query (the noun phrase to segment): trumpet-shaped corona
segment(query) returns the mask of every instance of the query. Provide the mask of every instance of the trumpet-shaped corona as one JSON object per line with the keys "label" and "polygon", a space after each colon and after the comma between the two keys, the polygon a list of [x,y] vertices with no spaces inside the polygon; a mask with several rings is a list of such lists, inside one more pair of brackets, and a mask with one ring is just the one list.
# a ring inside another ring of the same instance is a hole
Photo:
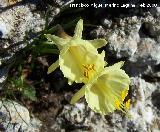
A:
{"label": "trumpet-shaped corona", "polygon": [[[71,104],[73,104],[77,102],[81,97],[85,96],[85,98],[90,108],[96,112],[101,114],[104,115],[108,114],[108,113],[112,112],[117,109],[122,111],[122,112],[126,113],[125,111],[129,108],[130,101],[126,102],[126,103],[125,107],[123,103],[125,96],[126,98],[129,88],[130,80],[128,75],[126,74],[124,70],[120,69],[123,64],[123,62],[120,62],[108,67],[106,67],[102,70],[100,72],[93,80],[89,82],[85,85],[75,94],[71,100]],[[88,69],[94,69],[92,65],[90,65]]]}
{"label": "trumpet-shaped corona", "polygon": [[65,77],[68,78],[68,79],[70,83],[75,81],[75,82],[79,83],[83,82],[85,83],[89,81],[89,79],[90,79],[95,76],[96,73],[103,68],[105,64],[104,57],[104,52],[101,53],[103,54],[98,54],[97,48],[99,48],[103,46],[107,43],[105,39],[85,40],[82,39],[83,24],[83,20],[80,19],[78,22],[74,32],[74,36],[72,37],[69,36],[64,33],[63,34],[62,38],[58,37],[54,35],[50,35],[50,34],[45,35],[48,40],[53,42],[57,46],[60,51],[59,59],[48,68],[48,74],[52,72],[59,66]]}

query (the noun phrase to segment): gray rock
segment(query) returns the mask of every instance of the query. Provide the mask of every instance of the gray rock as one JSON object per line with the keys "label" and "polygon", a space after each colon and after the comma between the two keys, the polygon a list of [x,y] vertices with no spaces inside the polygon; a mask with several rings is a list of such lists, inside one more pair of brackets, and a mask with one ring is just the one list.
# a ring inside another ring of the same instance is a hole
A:
{"label": "gray rock", "polygon": [[38,132],[40,127],[41,127],[41,122],[35,118],[31,118],[29,112],[26,108],[15,102],[10,100],[3,100],[3,98],[0,102],[0,116],[1,124],[5,130],[7,132],[9,132],[24,131],[28,132],[32,131],[33,132],[37,131]]}
{"label": "gray rock", "polygon": [[151,22],[145,22],[143,23],[142,24],[141,29],[140,29],[143,34],[150,37],[151,38],[156,38],[157,35],[153,25]]}
{"label": "gray rock", "polygon": [[106,28],[110,28],[112,24],[112,21],[107,19],[103,19],[102,22],[102,26],[103,24]]}
{"label": "gray rock", "polygon": [[143,75],[152,75],[157,73],[157,69],[155,69],[156,65],[158,65],[160,62],[160,45],[153,40],[149,38],[143,38],[145,39],[140,39],[142,40],[138,43],[138,47],[137,50],[134,55],[135,56],[132,56],[126,64],[126,68],[132,76]]}
{"label": "gray rock", "polygon": [[156,7],[156,13],[159,18],[160,16],[160,7]]}
{"label": "gray rock", "polygon": [[[38,32],[42,30],[44,26],[45,22],[41,15],[35,12],[34,14],[31,9],[29,4],[26,4],[22,5],[12,6],[14,7],[4,11],[0,14],[0,19],[1,31],[3,35],[2,34],[2,38],[11,39],[15,43],[23,40],[26,34],[25,33],[31,30],[35,31],[33,32]],[[36,9],[36,6],[33,8]]]}
{"label": "gray rock", "polygon": [[136,25],[128,29],[116,29],[110,33],[109,32],[108,38],[108,42],[109,42],[108,46],[108,50],[118,58],[129,57],[133,56],[137,49],[137,44],[140,40],[139,33],[138,34],[139,28],[139,27],[140,26]]}
{"label": "gray rock", "polygon": [[1,90],[4,84],[7,77],[9,67],[7,66],[2,68],[1,66],[0,71],[0,90]]}
{"label": "gray rock", "polygon": [[[10,3],[10,1],[2,0],[1,0],[0,21],[0,42],[1,40],[0,47],[0,65],[4,64],[5,63],[9,63],[12,61],[9,61],[13,55],[19,51],[26,46],[26,43],[24,43],[26,35],[26,32],[28,32],[32,30],[32,32],[37,32],[41,31],[44,27],[45,23],[44,18],[39,13],[35,12],[32,11],[36,9],[36,5],[35,5],[31,3],[27,3],[15,4],[19,1],[14,1],[15,3]],[[1,72],[1,76],[6,78],[6,74],[2,75],[3,73],[7,73],[9,71],[4,71],[6,72]],[[7,68],[2,68],[4,69],[0,69],[2,71]],[[0,84],[0,86],[2,82],[2,78]],[[32,8],[30,8],[31,6],[32,4]],[[10,6],[13,5],[15,6]]]}
{"label": "gray rock", "polygon": [[108,40],[108,44],[106,46],[106,50],[107,56],[118,59],[127,58],[126,68],[130,75],[134,76],[147,74],[149,75],[158,76],[159,78],[159,72],[156,67],[159,65],[160,61],[160,46],[159,42],[160,34],[160,23],[158,18],[154,18],[150,13],[146,14],[145,18],[140,18],[136,16],[129,17],[119,18],[116,19],[117,22],[112,25],[113,27],[112,29],[104,28],[98,28],[92,31],[91,34],[95,37],[100,37],[100,36],[104,37]]}
{"label": "gray rock", "polygon": [[143,39],[140,40],[142,41],[138,44],[138,48],[136,53],[135,54],[135,58],[137,58],[142,59],[143,63],[148,63],[148,61],[153,61],[153,64],[159,64],[160,62],[160,52],[159,54],[160,48],[160,44],[156,43],[154,40],[147,38]]}
{"label": "gray rock", "polygon": [[106,40],[108,40],[107,48],[107,52],[113,56],[117,57],[115,58],[120,58],[129,57],[133,56],[137,49],[137,42],[138,44],[140,40],[139,31],[141,24],[141,23],[137,16],[132,16],[134,17],[127,17],[123,19],[119,18],[118,20],[117,18],[117,23],[113,23],[112,26],[113,26],[112,29],[108,29],[108,28],[105,29],[101,27],[100,29],[100,27],[92,31],[91,30],[91,35],[96,38],[97,37],[106,37]]}
{"label": "gray rock", "polygon": [[106,125],[107,123],[104,117],[99,116],[101,115],[96,115],[94,112],[89,110],[84,103],[76,103],[75,106],[68,105],[64,107],[63,111],[60,114],[57,118],[55,122],[52,127],[51,127],[53,131],[66,131],[66,130],[79,132],[82,131],[102,131],[107,130],[108,126]]}
{"label": "gray rock", "polygon": [[90,33],[93,38],[100,38],[105,36],[106,35],[106,31],[105,30],[102,26],[98,26],[97,29],[96,29],[92,31],[90,32],[92,33]]}
{"label": "gray rock", "polygon": [[158,36],[157,37],[157,42],[160,43],[160,35]]}
{"label": "gray rock", "polygon": [[[155,92],[155,90],[159,89],[159,83],[149,83],[144,80],[140,78],[136,77],[137,78],[132,78],[132,82],[131,93],[132,93],[131,97],[132,101],[132,106],[129,112],[132,116],[131,123],[134,127],[134,129],[136,129],[139,131],[145,131],[143,132],[150,131],[155,131],[160,129],[160,128],[156,126],[159,124],[157,124],[160,120],[160,119],[158,115],[159,111],[152,102],[153,94],[151,93]],[[157,122],[154,121],[157,120]],[[132,127],[131,125],[130,127]]]}
{"label": "gray rock", "polygon": [[[33,37],[35,36],[35,34],[43,30],[45,26],[45,21],[44,12],[40,9],[39,8],[40,4],[42,7],[41,8],[46,8],[47,4],[40,1],[35,0],[31,1],[13,0],[15,1],[5,0],[0,0],[0,65],[6,63],[8,64],[12,62],[11,58],[18,52],[22,49],[28,45],[25,42],[26,37],[28,37],[32,39],[28,41],[31,42]],[[59,0],[58,1],[54,1],[53,7],[49,8],[50,6],[48,7],[51,12],[50,17],[49,15],[48,21],[51,22],[56,15],[60,12],[60,8],[57,8],[55,3],[59,4],[60,7],[64,7],[70,3],[74,1],[72,0],[65,1]]]}
{"label": "gray rock", "polygon": [[[152,14],[158,17],[160,17],[160,7],[155,7],[157,8],[152,8],[151,11]],[[159,4],[160,4],[160,3],[159,2]]]}
{"label": "gray rock", "polygon": [[73,106],[69,105],[66,105],[62,111],[58,116],[56,120],[53,124],[52,129],[54,131],[74,131],[78,132],[83,131],[89,131],[104,132],[104,130],[110,131],[123,132],[133,131],[140,132],[157,131],[160,129],[158,125],[160,121],[160,110],[159,101],[157,101],[156,96],[160,94],[160,93],[155,92],[160,88],[160,83],[149,83],[144,80],[140,78],[136,77],[137,78],[131,78],[131,86],[130,90],[132,94],[128,97],[131,98],[131,106],[128,112],[131,116],[131,118],[124,117],[124,116],[125,115],[120,112],[116,111],[106,116],[105,117],[95,113],[87,107],[87,104],[81,103],[77,103]]}

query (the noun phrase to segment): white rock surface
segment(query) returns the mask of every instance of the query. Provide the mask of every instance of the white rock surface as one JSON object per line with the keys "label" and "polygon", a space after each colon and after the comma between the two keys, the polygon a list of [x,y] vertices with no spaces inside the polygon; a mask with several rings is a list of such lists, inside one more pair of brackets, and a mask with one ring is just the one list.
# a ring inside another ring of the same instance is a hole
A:
{"label": "white rock surface", "polygon": [[[32,31],[33,32],[38,32],[42,30],[44,28],[45,22],[44,18],[39,13],[35,12],[32,11],[36,9],[36,5],[29,3],[25,3],[16,5],[16,2],[18,2],[18,0],[16,1],[12,1],[15,3],[10,3],[10,1],[4,0],[0,0],[0,45],[0,66],[5,63],[9,61],[13,55],[26,46],[23,41],[24,41],[26,34],[26,32]],[[0,90],[3,85],[2,84],[5,80],[8,72],[7,68],[1,67],[0,70]],[[11,46],[13,46],[13,49],[7,50],[6,49]],[[14,46],[12,45],[16,45],[18,46]],[[3,70],[5,69],[6,71]]]}
{"label": "white rock surface", "polygon": [[30,8],[28,3],[27,5],[22,5],[16,6],[7,10],[6,10],[0,14],[0,31],[3,33],[2,38],[11,39],[15,42],[18,42],[23,40],[26,32],[30,30],[34,31],[36,32],[41,31],[44,26],[45,22],[43,18],[37,13],[33,13]]}
{"label": "white rock surface", "polygon": [[108,36],[109,48],[110,51],[114,51],[115,55],[116,53],[117,58],[128,57],[129,57],[133,56],[137,49],[137,44],[140,40],[140,38],[138,32],[140,27],[138,27],[140,26],[134,27],[128,31],[129,33],[127,36],[124,30],[119,30],[117,29],[114,31]]}
{"label": "white rock surface", "polygon": [[142,79],[138,77],[134,78],[131,78],[132,81],[130,91],[131,89],[131,96],[130,94],[131,102],[131,106],[129,112],[130,116],[131,114],[131,119],[126,117],[120,112],[116,111],[113,113],[104,117],[91,111],[87,106],[87,104],[79,103],[73,106],[68,105],[64,107],[63,111],[61,113],[57,118],[55,123],[53,124],[52,129],[54,131],[84,131],[84,130],[91,131],[102,132],[106,131],[125,132],[132,131],[141,132],[158,131],[160,128],[158,124],[160,121],[160,117],[158,114],[160,111],[160,109],[157,109],[155,105],[153,105],[152,101],[152,97],[155,90],[159,89],[160,83],[149,83]]}
{"label": "white rock surface", "polygon": [[36,131],[38,132],[41,125],[41,122],[35,118],[31,118],[28,110],[27,109],[16,102],[10,100],[6,101],[7,100],[1,100],[0,103],[0,114],[1,112],[0,118],[2,121],[1,123],[5,129],[6,132],[15,132],[20,131],[31,132],[29,131],[36,132]]}

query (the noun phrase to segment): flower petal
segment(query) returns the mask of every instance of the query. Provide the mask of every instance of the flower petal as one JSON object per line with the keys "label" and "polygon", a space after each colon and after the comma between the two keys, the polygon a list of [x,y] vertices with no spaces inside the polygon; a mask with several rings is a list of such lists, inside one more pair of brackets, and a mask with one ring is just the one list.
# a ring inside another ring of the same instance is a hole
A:
{"label": "flower petal", "polygon": [[84,80],[84,65],[89,65],[87,64],[95,65],[95,68],[99,67],[103,68],[104,67],[103,63],[105,63],[104,60],[104,56],[100,55],[96,49],[91,44],[86,41],[79,39],[78,41],[72,40],[70,40],[70,44],[67,45],[62,48],[65,50],[61,50],[59,58],[60,64],[60,68],[66,78],[67,78],[78,83],[82,83]]}
{"label": "flower petal", "polygon": [[124,65],[124,61],[120,61],[120,62],[113,64],[115,65],[109,66],[116,69],[119,68],[120,68]]}
{"label": "flower petal", "polygon": [[81,69],[81,66],[84,52],[83,54],[83,48],[82,48],[78,46],[73,46],[71,47],[64,53],[65,52],[61,53],[60,54],[59,58],[60,62],[60,68],[64,75],[64,76],[70,80],[78,82],[82,82],[82,76],[83,74],[80,69]]}
{"label": "flower petal", "polygon": [[85,86],[84,86],[76,93],[75,93],[70,102],[70,104],[74,104],[81,98],[85,95]]}
{"label": "flower petal", "polygon": [[49,74],[55,70],[55,69],[59,67],[59,60],[56,61],[56,62],[51,65],[48,69],[47,75],[48,74]]}
{"label": "flower petal", "polygon": [[64,39],[54,35],[48,34],[45,35],[48,40],[53,42],[54,44],[58,46],[59,49],[63,49],[61,48],[68,42],[67,39]]}
{"label": "flower petal", "polygon": [[126,74],[124,70],[120,69],[123,65],[125,63],[122,61],[119,62],[111,66],[105,68],[105,71],[103,72],[104,76],[106,76],[109,80],[113,80],[124,84],[128,86],[130,83],[130,79],[128,75]]}
{"label": "flower petal", "polygon": [[107,43],[108,42],[104,39],[96,39],[92,40],[88,40],[96,49],[100,48],[106,45]]}
{"label": "flower petal", "polygon": [[77,24],[75,28],[74,34],[73,38],[77,38],[81,39],[82,37],[83,25],[83,21],[84,20],[80,19]]}
{"label": "flower petal", "polygon": [[69,79],[68,80],[68,84],[71,85],[72,85],[74,81],[73,81]]}
{"label": "flower petal", "polygon": [[104,82],[107,83],[107,84],[110,88],[115,90],[120,93],[124,90],[126,89],[127,90],[129,89],[130,79],[128,75],[126,74],[124,70],[120,69],[109,69],[105,68],[105,73],[104,71],[105,75],[104,73],[103,78],[107,78],[103,80],[107,80]]}
{"label": "flower petal", "polygon": [[116,109],[114,105],[114,101],[113,99],[114,95],[111,90],[100,81],[102,80],[97,80],[97,82],[93,84],[90,88],[86,88],[85,95],[86,100],[90,108],[96,112],[101,114],[104,115],[109,114],[107,113],[112,112]]}
{"label": "flower petal", "polygon": [[85,93],[85,97],[87,102],[91,109],[92,109],[96,112],[100,113],[104,115],[108,114],[109,112],[113,112],[116,108],[116,100],[121,100],[121,97],[122,91],[130,89],[129,88],[130,80],[128,75],[126,74],[124,70],[120,69],[123,63],[121,61],[120,63],[116,63],[115,65],[108,67],[106,67],[102,73],[92,84],[91,88],[87,88]]}

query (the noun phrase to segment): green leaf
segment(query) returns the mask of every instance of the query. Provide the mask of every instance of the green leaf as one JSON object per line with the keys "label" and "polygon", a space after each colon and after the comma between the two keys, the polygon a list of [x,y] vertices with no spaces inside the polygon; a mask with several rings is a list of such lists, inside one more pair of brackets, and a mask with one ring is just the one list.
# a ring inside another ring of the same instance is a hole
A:
{"label": "green leaf", "polygon": [[25,84],[23,88],[22,94],[26,97],[32,100],[32,101],[36,101],[37,100],[36,95],[36,91],[34,87],[30,86],[27,84]]}

